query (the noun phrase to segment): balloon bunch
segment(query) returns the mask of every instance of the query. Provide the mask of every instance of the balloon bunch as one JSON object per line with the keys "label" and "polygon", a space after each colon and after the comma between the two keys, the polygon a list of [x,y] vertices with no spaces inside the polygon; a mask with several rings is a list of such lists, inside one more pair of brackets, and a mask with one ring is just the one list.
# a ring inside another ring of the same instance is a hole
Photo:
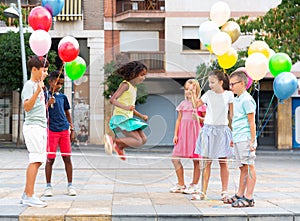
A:
{"label": "balloon bunch", "polygon": [[[217,57],[219,65],[224,69],[227,69],[232,67],[236,64],[238,57],[237,51],[231,46],[240,36],[240,27],[236,22],[227,20],[230,18],[230,9],[227,3],[222,1],[218,1],[211,7],[210,14],[210,20],[204,22],[200,25],[199,32],[201,42],[207,47],[210,52],[215,54]],[[218,28],[221,27],[221,29]]]}
{"label": "balloon bunch", "polygon": [[[49,51],[51,47],[51,38],[48,32],[50,30],[52,23],[52,18],[58,15],[61,11],[64,6],[64,0],[42,0],[42,6],[38,6],[32,9],[28,17],[29,24],[34,31],[31,35],[29,41],[30,47],[33,52],[38,56],[42,56],[46,55]],[[62,38],[58,46],[58,53],[60,58],[65,64],[65,68],[66,72],[70,79],[75,80],[80,78],[85,72],[86,68],[86,64],[84,60],[79,56],[79,44],[75,37],[67,36]]]}
{"label": "balloon bunch", "polygon": [[296,90],[298,85],[296,76],[290,72],[292,67],[292,63],[291,59],[287,54],[283,53],[276,53],[271,49],[269,47],[267,43],[263,41],[255,41],[249,46],[248,53],[248,57],[245,63],[246,70],[249,76],[254,80],[260,80],[270,71],[275,78],[273,84],[274,92],[277,98],[281,101],[286,99],[290,97]]}
{"label": "balloon bunch", "polygon": [[58,48],[58,54],[60,58],[64,63],[65,61],[65,71],[68,77],[72,80],[76,80],[82,77],[86,70],[86,63],[82,57],[78,56],[80,51],[79,48],[79,44],[77,40],[73,37],[71,36],[67,36],[63,38],[59,41]]}

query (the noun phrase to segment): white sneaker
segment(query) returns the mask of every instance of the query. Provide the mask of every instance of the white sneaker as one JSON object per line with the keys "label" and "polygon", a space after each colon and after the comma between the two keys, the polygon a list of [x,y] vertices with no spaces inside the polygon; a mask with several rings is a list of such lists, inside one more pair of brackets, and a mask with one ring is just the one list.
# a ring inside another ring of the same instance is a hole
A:
{"label": "white sneaker", "polygon": [[42,201],[38,198],[34,196],[31,197],[25,196],[23,200],[22,199],[23,205],[25,205],[33,207],[46,207],[47,205],[48,204]]}
{"label": "white sneaker", "polygon": [[191,184],[187,187],[189,188],[184,189],[183,192],[183,193],[188,194],[196,194],[200,193],[200,190],[198,185],[196,184]]}
{"label": "white sneaker", "polygon": [[76,196],[77,194],[75,189],[72,185],[67,188],[68,192],[68,195],[71,196]]}
{"label": "white sneaker", "polygon": [[20,204],[23,204],[23,200],[24,200],[26,195],[24,191],[23,193],[20,200]]}
{"label": "white sneaker", "polygon": [[104,137],[104,145],[106,154],[111,155],[112,155],[113,149],[113,141],[111,137],[112,136],[110,136],[107,134],[105,134]]}
{"label": "white sneaker", "polygon": [[44,192],[44,196],[47,197],[52,197],[53,196],[52,187],[46,187],[45,191]]}
{"label": "white sneaker", "polygon": [[178,184],[177,183],[174,187],[170,188],[169,192],[170,191],[172,193],[182,193],[186,188],[186,186],[184,185],[182,186]]}

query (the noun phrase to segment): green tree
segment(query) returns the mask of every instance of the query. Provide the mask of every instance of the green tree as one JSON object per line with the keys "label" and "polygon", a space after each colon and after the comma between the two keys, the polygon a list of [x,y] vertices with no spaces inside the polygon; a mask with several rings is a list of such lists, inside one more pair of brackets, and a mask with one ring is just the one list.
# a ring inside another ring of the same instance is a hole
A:
{"label": "green tree", "polygon": [[[1,78],[0,84],[1,88],[0,89],[0,94],[14,91],[18,91],[21,96],[21,91],[23,87],[23,80],[22,63],[21,52],[20,37],[19,32],[17,33],[11,31],[0,35],[0,59],[1,63],[0,68],[0,80]],[[26,58],[30,56],[30,55],[34,55],[29,46],[29,41],[30,33],[25,33],[24,36],[25,48]],[[56,70],[56,66],[54,65],[55,61],[55,57],[57,56],[55,51],[50,51],[48,54],[48,59],[50,63],[49,71]],[[20,119],[19,117],[18,128],[18,139],[17,144],[19,144],[20,132]],[[21,113],[21,99],[19,99],[19,116]],[[27,79],[29,79],[29,72],[27,69]]]}
{"label": "green tree", "polygon": [[262,40],[266,42],[269,46],[272,49],[276,52],[283,52],[287,54],[291,57],[293,64],[300,60],[300,43],[299,45],[300,37],[300,5],[299,7],[300,1],[298,0],[282,0],[281,4],[276,7],[271,9],[263,16],[258,17],[254,20],[249,20],[249,16],[244,16],[239,18],[237,22],[240,26],[242,32],[246,34],[255,34],[255,40]]}

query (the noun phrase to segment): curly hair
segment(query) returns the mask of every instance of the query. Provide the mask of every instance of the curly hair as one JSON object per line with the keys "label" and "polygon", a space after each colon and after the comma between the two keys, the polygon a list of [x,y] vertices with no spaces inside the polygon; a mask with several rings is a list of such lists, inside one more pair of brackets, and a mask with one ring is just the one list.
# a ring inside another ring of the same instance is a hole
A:
{"label": "curly hair", "polygon": [[117,74],[123,77],[125,81],[126,80],[129,81],[139,76],[140,73],[144,70],[148,71],[147,70],[147,68],[142,62],[138,61],[134,61],[130,62],[117,69],[115,72],[115,74]]}
{"label": "curly hair", "polygon": [[63,73],[59,73],[61,72],[57,70],[55,71],[50,72],[49,76],[49,80],[56,80],[59,76],[60,80],[61,78],[64,79],[64,74]]}

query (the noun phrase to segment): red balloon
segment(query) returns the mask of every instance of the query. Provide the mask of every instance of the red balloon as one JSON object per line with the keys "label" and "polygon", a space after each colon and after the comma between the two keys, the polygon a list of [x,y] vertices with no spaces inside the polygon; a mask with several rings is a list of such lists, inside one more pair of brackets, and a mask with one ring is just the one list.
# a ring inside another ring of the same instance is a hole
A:
{"label": "red balloon", "polygon": [[79,54],[79,48],[75,46],[72,42],[65,42],[61,44],[60,45],[58,49],[58,53],[61,60],[65,62],[69,62],[74,60]]}
{"label": "red balloon", "polygon": [[52,23],[52,17],[50,12],[45,8],[41,6],[37,6],[31,10],[29,15],[28,18],[29,23],[33,30],[39,30],[39,29],[43,30],[47,32],[50,30]]}

